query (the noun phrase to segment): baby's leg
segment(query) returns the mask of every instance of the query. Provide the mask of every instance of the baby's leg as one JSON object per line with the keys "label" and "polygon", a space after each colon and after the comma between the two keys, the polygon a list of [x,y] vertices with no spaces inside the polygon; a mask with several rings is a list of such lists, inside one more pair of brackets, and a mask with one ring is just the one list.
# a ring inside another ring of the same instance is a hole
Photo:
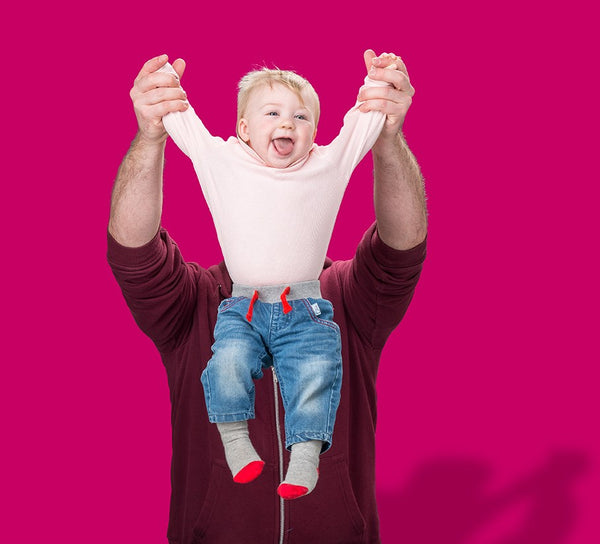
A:
{"label": "baby's leg", "polygon": [[209,420],[216,424],[221,436],[225,452],[225,457],[235,482],[247,483],[255,479],[262,471],[264,464],[254,448],[249,437],[247,420],[254,418],[254,396],[255,392],[253,380],[262,377],[262,363],[266,353],[260,336],[246,319],[249,303],[248,299],[228,299],[221,304],[214,333],[215,341],[212,347],[213,355],[202,375],[201,379],[204,389]]}
{"label": "baby's leg", "polygon": [[291,458],[285,478],[278,488],[278,494],[285,499],[294,499],[308,494],[315,488],[318,478],[318,471],[319,457],[323,446],[323,442],[319,440],[312,440],[305,442],[294,443],[291,448]]}
{"label": "baby's leg", "polygon": [[279,495],[289,500],[310,493],[315,487],[318,477],[319,454],[330,447],[337,408],[339,404],[342,375],[341,346],[339,328],[333,321],[333,309],[331,303],[322,299],[301,299],[291,301],[292,309],[286,316],[286,323],[280,327],[280,333],[271,345],[275,367],[281,388],[285,411],[286,445],[291,448],[291,459],[285,479],[278,488]]}
{"label": "baby's leg", "polygon": [[261,473],[265,463],[261,459],[252,445],[249,435],[247,421],[217,423],[217,427],[220,433],[224,448],[226,460],[233,476],[233,480],[237,483],[249,483],[258,477]]}

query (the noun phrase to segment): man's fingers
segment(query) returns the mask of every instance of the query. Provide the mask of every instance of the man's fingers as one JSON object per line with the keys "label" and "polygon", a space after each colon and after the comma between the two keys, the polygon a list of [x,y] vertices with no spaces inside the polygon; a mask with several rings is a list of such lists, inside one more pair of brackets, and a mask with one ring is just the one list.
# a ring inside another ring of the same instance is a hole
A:
{"label": "man's fingers", "polygon": [[165,65],[168,60],[168,55],[162,54],[147,61],[143,66],[138,75],[136,79],[140,79],[154,72],[160,68]]}
{"label": "man's fingers", "polygon": [[154,120],[158,123],[166,114],[173,112],[186,110],[189,106],[188,101],[178,100],[172,100],[168,101],[163,101],[154,105],[148,105],[142,106],[139,110],[143,118],[150,120]]}
{"label": "man's fingers", "polygon": [[390,86],[385,87],[362,87],[357,98],[363,103],[359,107],[360,111],[366,112],[371,111],[380,111],[388,116],[397,117],[403,117],[411,106],[412,102],[412,95],[406,92],[398,90]]}
{"label": "man's fingers", "polygon": [[398,70],[392,70],[385,68],[378,68],[372,67],[369,73],[369,77],[373,79],[390,83],[395,89],[406,93],[410,96],[414,95],[415,91],[411,84],[407,74]]}
{"label": "man's fingers", "polygon": [[358,95],[358,101],[375,100],[380,99],[398,103],[402,98],[403,94],[391,86],[381,87],[362,86]]}
{"label": "man's fingers", "polygon": [[401,101],[395,102],[385,99],[370,99],[362,103],[359,107],[360,111],[366,112],[371,111],[379,111],[387,115],[396,115],[405,114],[412,102],[412,98],[405,95]]}
{"label": "man's fingers", "polygon": [[137,103],[139,106],[154,105],[164,101],[178,100],[185,101],[187,96],[184,90],[180,87],[174,88],[161,87],[157,88],[154,88],[142,94],[138,98]]}
{"label": "man's fingers", "polygon": [[377,56],[373,50],[369,49],[364,52],[364,61],[370,76],[374,75],[376,79],[381,79],[393,84],[395,83],[386,78],[380,78],[376,75],[382,73],[378,70],[387,69],[391,72],[397,71],[403,73],[410,83],[410,80],[406,66],[402,58],[392,53],[382,53],[381,55]]}
{"label": "man's fingers", "polygon": [[406,105],[412,103],[412,97],[406,93],[395,90],[391,88],[368,88],[365,92],[360,94],[358,98],[362,102],[361,111],[365,111],[374,110],[381,111],[387,114],[395,114],[398,108],[404,109]]}
{"label": "man's fingers", "polygon": [[171,73],[165,72],[153,72],[135,81],[134,86],[135,91],[142,93],[146,93],[153,89],[161,87],[174,88],[180,88],[180,83],[178,77]]}
{"label": "man's fingers", "polygon": [[392,53],[384,53],[378,57],[372,58],[372,65],[378,68],[390,68],[393,64],[397,67],[394,69],[401,71],[407,76],[408,74],[406,66],[402,58]]}

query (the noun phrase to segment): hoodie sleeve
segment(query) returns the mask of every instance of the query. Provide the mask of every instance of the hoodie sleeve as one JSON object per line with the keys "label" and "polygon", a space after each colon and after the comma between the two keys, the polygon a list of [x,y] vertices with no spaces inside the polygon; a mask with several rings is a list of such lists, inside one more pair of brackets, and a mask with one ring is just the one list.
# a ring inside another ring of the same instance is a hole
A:
{"label": "hoodie sleeve", "polygon": [[155,344],[161,353],[170,351],[185,341],[193,321],[192,317],[197,303],[198,283],[202,276],[207,277],[206,271],[195,264],[189,264],[184,261],[178,247],[162,227],[155,237],[144,246],[133,248],[122,246],[109,234],[107,256],[109,264],[118,283],[128,306],[138,326]]}
{"label": "hoodie sleeve", "polygon": [[346,314],[351,321],[363,341],[373,349],[381,350],[390,334],[400,322],[405,314],[412,299],[421,271],[426,254],[426,240],[413,248],[406,250],[397,250],[388,246],[379,238],[375,223],[368,230],[359,245],[354,258],[342,269],[340,278]]}

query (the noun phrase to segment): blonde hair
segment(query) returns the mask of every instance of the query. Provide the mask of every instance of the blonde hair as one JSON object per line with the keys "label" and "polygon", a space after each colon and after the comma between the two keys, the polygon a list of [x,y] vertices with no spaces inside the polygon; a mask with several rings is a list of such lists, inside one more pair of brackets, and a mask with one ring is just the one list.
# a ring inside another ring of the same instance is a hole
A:
{"label": "blonde hair", "polygon": [[249,72],[241,78],[238,84],[237,111],[237,123],[244,115],[252,90],[265,85],[272,87],[273,83],[279,83],[283,85],[298,94],[299,98],[303,101],[302,93],[307,90],[314,100],[316,111],[314,112],[315,118],[315,128],[318,122],[320,114],[320,105],[318,95],[308,80],[293,71],[276,69],[271,69],[265,67]]}

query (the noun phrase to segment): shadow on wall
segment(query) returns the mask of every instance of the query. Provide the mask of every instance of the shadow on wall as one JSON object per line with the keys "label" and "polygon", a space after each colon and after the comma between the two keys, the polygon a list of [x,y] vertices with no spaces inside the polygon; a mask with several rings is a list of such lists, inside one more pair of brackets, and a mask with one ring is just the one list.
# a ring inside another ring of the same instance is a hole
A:
{"label": "shadow on wall", "polygon": [[492,470],[489,464],[477,460],[456,458],[442,459],[425,464],[415,471],[405,487],[397,493],[384,492],[378,493],[379,510],[382,521],[382,541],[389,544],[477,544],[484,542],[491,544],[565,544],[576,521],[577,510],[573,492],[574,486],[588,468],[588,457],[581,452],[565,451],[553,453],[539,469],[498,490],[488,491]]}

